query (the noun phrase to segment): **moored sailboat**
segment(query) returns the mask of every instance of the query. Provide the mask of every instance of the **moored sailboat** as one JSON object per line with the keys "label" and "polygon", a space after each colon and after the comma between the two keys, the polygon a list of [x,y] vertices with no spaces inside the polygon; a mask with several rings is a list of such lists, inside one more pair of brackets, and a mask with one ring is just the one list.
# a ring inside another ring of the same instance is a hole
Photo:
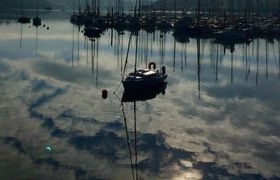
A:
{"label": "moored sailboat", "polygon": [[21,0],[21,15],[17,20],[17,22],[23,24],[30,23],[31,22],[31,18],[28,17],[23,15],[23,0]]}
{"label": "moored sailboat", "polygon": [[161,69],[161,73],[159,70],[156,70],[155,63],[150,63],[149,65],[149,69],[140,69],[136,70],[133,72],[129,73],[127,77],[122,81],[124,89],[127,90],[143,89],[150,88],[155,88],[160,85],[164,83],[168,76],[166,73],[166,68],[164,65]]}
{"label": "moored sailboat", "polygon": [[33,18],[33,25],[37,27],[40,26],[41,26],[41,19],[39,17],[39,9],[38,11],[39,6],[39,2],[38,1],[40,0],[37,0],[36,3],[36,17]]}

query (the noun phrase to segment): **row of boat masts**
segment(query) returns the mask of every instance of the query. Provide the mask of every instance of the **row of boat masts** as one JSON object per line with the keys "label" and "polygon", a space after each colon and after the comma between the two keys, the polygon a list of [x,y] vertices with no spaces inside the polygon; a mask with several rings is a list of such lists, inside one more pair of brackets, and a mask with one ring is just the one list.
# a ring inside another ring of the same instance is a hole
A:
{"label": "row of boat masts", "polygon": [[216,41],[228,43],[246,43],[255,38],[264,38],[271,39],[280,37],[280,18],[271,14],[270,16],[262,17],[257,13],[247,11],[244,13],[223,12],[223,15],[219,16],[213,11],[209,10],[209,12],[201,11],[199,7],[196,13],[189,13],[185,11],[172,11],[174,12],[159,11],[154,9],[149,11],[149,13],[142,13],[139,7],[135,6],[131,11],[126,13],[120,10],[114,11],[113,7],[107,9],[107,13],[101,13],[100,8],[100,1],[95,1],[97,2],[91,9],[88,4],[86,9],[82,10],[80,6],[78,11],[74,11],[71,17],[71,23],[81,26],[84,25],[84,34],[89,37],[98,37],[105,31],[111,28],[116,29],[119,33],[123,33],[123,31],[129,31],[136,34],[142,29],[151,33],[157,30],[164,32],[173,31],[175,36],[179,38],[185,39],[185,37],[204,38],[215,38]]}

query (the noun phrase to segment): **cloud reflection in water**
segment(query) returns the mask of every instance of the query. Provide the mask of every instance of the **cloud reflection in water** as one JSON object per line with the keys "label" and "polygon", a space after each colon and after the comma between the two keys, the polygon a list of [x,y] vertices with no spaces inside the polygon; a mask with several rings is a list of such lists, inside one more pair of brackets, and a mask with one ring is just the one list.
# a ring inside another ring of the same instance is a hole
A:
{"label": "cloud reflection in water", "polygon": [[[23,50],[18,50],[16,30],[5,32],[7,36],[2,35],[0,43],[1,50],[0,65],[0,118],[1,155],[0,159],[8,166],[15,167],[14,162],[19,162],[19,166],[8,171],[4,164],[0,166],[0,171],[3,178],[14,177],[17,173],[27,178],[46,177],[64,179],[87,179],[91,178],[102,179],[132,179],[124,126],[119,99],[111,94],[120,81],[120,65],[114,53],[115,46],[109,47],[110,33],[106,33],[100,40],[98,79],[96,69],[92,74],[91,57],[86,61],[87,53],[83,47],[81,35],[80,65],[77,61],[77,52],[75,51],[74,65],[72,68],[71,59],[72,27],[63,21],[54,24],[52,32],[58,31],[57,36],[64,39],[49,39],[51,33],[43,31],[39,43],[39,58],[34,59],[34,37],[29,29],[24,37]],[[234,83],[230,82],[230,54],[223,55],[223,62],[218,62],[218,80],[216,80],[216,71],[211,60],[210,41],[205,42],[205,53],[201,71],[201,100],[197,96],[197,68],[195,40],[191,39],[188,45],[188,66],[181,72],[180,52],[177,48],[175,72],[172,72],[173,61],[172,56],[171,35],[167,34],[167,40],[164,64],[168,67],[169,78],[165,96],[159,95],[154,99],[144,102],[137,102],[138,169],[140,176],[146,179],[181,179],[185,178],[202,179],[249,179],[280,178],[279,164],[280,160],[279,153],[275,150],[280,148],[279,131],[279,85],[278,72],[273,59],[269,65],[269,78],[265,81],[265,59],[261,58],[259,85],[255,86],[257,67],[256,60],[251,55],[250,74],[247,82],[244,75],[244,65],[241,46],[236,47],[234,67]],[[133,136],[133,107],[131,103],[126,103],[129,135]],[[157,40],[153,47],[153,56],[149,53],[149,59],[161,59],[158,55],[159,45]],[[109,98],[105,101],[101,97],[101,89],[109,89]],[[55,148],[54,153],[48,154],[43,150],[47,144]],[[0,24],[7,29],[13,29],[14,24]],[[133,57],[129,58],[129,69],[133,68]],[[126,50],[127,36],[125,36],[124,47]],[[145,66],[144,58],[139,66]]]}

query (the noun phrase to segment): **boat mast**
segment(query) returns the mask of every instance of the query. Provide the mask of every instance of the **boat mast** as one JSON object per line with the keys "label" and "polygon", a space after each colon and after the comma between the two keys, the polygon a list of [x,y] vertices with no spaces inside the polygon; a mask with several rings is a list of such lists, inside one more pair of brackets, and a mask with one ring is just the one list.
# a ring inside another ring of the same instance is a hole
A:
{"label": "boat mast", "polygon": [[260,58],[259,54],[260,56],[260,51],[259,53],[260,49],[259,46],[260,48],[259,43],[259,39],[257,39],[257,55],[256,59],[257,63],[256,78],[256,86],[258,86],[259,82],[259,56]]}
{"label": "boat mast", "polygon": [[234,45],[232,45],[230,49],[231,57],[231,84],[233,84],[233,55],[234,49]]}
{"label": "boat mast", "polygon": [[174,37],[173,51],[173,72],[175,72],[176,58],[176,41]]}
{"label": "boat mast", "polygon": [[280,15],[280,0],[278,0],[278,18]]}
{"label": "boat mast", "polygon": [[[129,52],[132,38],[132,33],[131,31],[128,43],[128,48],[127,50],[125,63],[123,72],[122,76],[122,80],[124,80],[124,78],[126,67],[127,65]],[[136,76],[136,70],[137,62],[137,58],[138,52],[137,54],[138,48],[138,33],[137,31],[136,41],[136,45],[135,56],[135,60],[134,73],[135,71],[134,76]],[[136,1],[136,2],[134,10],[134,19],[136,16],[137,0]]]}
{"label": "boat mast", "polygon": [[21,16],[23,16],[23,0],[21,0]]}
{"label": "boat mast", "polygon": [[134,72],[134,76],[136,79],[136,72],[137,68],[135,67],[137,67],[137,63],[138,51],[138,33],[136,36],[136,42],[135,55],[135,59]]}
{"label": "boat mast", "polygon": [[233,20],[234,8],[234,0],[231,0],[231,20],[233,24]]}
{"label": "boat mast", "polygon": [[97,3],[97,14],[100,15],[100,0],[98,0]]}
{"label": "boat mast", "polygon": [[129,38],[128,47],[126,55],[126,58],[124,67],[122,77],[122,81],[124,78],[125,72],[128,60],[128,57],[131,43],[132,37],[132,33],[131,33]]}
{"label": "boat mast", "polygon": [[91,3],[92,8],[92,12],[94,12],[94,2],[93,1],[95,0],[92,0]]}
{"label": "boat mast", "polygon": [[38,10],[39,12],[38,7],[39,9],[38,1],[40,0],[37,0],[36,3],[36,16],[38,19],[38,15],[39,13]]}
{"label": "boat mast", "polygon": [[256,14],[258,19],[260,12],[260,8],[259,4],[260,2],[259,1],[261,0],[257,0],[257,11]]}
{"label": "boat mast", "polygon": [[164,4],[163,6],[164,0],[161,1],[161,6],[160,11],[161,9],[160,14],[161,18],[163,14],[163,12]]}
{"label": "boat mast", "polygon": [[198,7],[196,8],[198,8],[197,11],[197,23],[198,27],[200,23],[200,18],[201,4],[201,0],[198,0],[198,4],[197,2]]}
{"label": "boat mast", "polygon": [[37,60],[38,52],[38,25],[36,28],[36,36],[35,47],[36,45],[35,56]]}
{"label": "boat mast", "polygon": [[135,154],[135,172],[136,170],[135,178],[136,180],[140,179],[138,177],[138,157],[137,142],[137,122],[136,107],[136,101],[134,101],[134,139],[135,137],[134,142],[134,146],[135,150],[134,148]]}
{"label": "boat mast", "polygon": [[96,11],[96,0],[92,0],[92,6],[93,12],[95,15]]}
{"label": "boat mast", "polygon": [[198,96],[199,100],[201,97],[200,90],[201,92],[201,83],[200,85],[201,77],[200,75],[201,71],[201,64],[200,60],[201,56],[200,51],[200,38],[197,38],[197,72],[198,88]]}
{"label": "boat mast", "polygon": [[23,26],[21,22],[20,33],[20,49],[22,47],[23,33]]}
{"label": "boat mast", "polygon": [[139,2],[139,6],[138,4],[139,7],[138,12],[138,17],[140,17],[141,13],[141,0],[137,1]]}
{"label": "boat mast", "polygon": [[74,40],[75,36],[75,27],[73,23],[72,34],[72,69],[74,65],[74,54],[75,42],[75,38]]}
{"label": "boat mast", "polygon": [[133,180],[135,180],[135,174],[133,166],[132,155],[131,147],[130,145],[130,141],[128,129],[127,120],[125,112],[125,110],[123,102],[121,103],[122,109],[123,118],[124,122],[126,135],[127,144],[129,152],[130,161],[130,165],[132,174]]}
{"label": "boat mast", "polygon": [[174,0],[174,7],[175,15],[174,16],[176,20],[177,18],[177,0]]}
{"label": "boat mast", "polygon": [[86,0],[86,9],[87,13],[90,13],[90,6],[88,2],[88,0]]}
{"label": "boat mast", "polygon": [[248,15],[248,0],[246,0],[245,3],[245,23],[247,23]]}
{"label": "boat mast", "polygon": [[75,15],[75,0],[73,0],[73,15]]}
{"label": "boat mast", "polygon": [[80,0],[79,1],[79,14],[81,14],[81,7]]}

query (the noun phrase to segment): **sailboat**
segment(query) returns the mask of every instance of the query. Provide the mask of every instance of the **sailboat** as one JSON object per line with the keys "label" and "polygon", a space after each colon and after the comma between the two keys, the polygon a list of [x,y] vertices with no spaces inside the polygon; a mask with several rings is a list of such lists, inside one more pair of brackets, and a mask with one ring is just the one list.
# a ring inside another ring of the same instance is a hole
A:
{"label": "sailboat", "polygon": [[166,73],[166,67],[164,66],[162,67],[161,72],[155,68],[157,66],[153,62],[149,64],[149,68],[147,69],[140,69],[136,70],[136,68],[134,72],[129,73],[127,77],[122,81],[124,89],[127,90],[134,90],[155,88],[165,83],[165,79],[166,80],[168,76]]}
{"label": "sailboat", "polygon": [[[148,68],[144,69],[136,69],[137,61],[138,36],[136,36],[136,43],[135,62],[134,71],[130,73],[124,79],[124,73],[122,83],[125,90],[127,91],[134,90],[132,91],[139,90],[146,90],[156,88],[164,83],[168,76],[166,73],[166,67],[164,66],[161,67],[161,70],[156,69],[156,63],[152,62],[149,63]],[[131,40],[132,34],[130,36],[127,54],[124,70],[126,67]]]}
{"label": "sailboat", "polygon": [[17,20],[17,22],[23,24],[30,23],[31,21],[30,20],[32,19],[23,15],[23,0],[21,0],[21,15]]}
{"label": "sailboat", "polygon": [[40,0],[36,0],[36,16],[37,17],[33,18],[33,25],[37,27],[41,25],[41,20],[38,16],[39,12],[38,13],[39,9],[38,11],[39,5],[38,1]]}

